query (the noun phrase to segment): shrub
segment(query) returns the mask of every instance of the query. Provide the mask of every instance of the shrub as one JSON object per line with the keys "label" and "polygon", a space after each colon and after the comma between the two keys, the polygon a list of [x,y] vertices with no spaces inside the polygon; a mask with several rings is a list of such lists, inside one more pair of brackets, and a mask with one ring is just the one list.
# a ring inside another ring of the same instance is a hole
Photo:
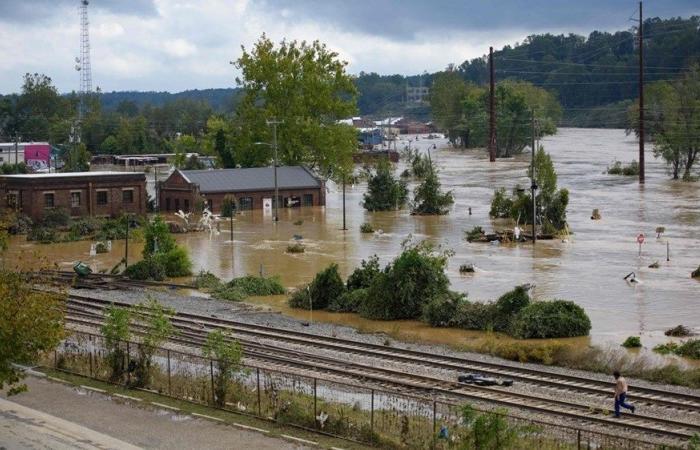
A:
{"label": "shrub", "polygon": [[245,300],[248,296],[242,289],[235,287],[230,287],[224,285],[212,292],[212,296],[215,298],[230,301],[234,301],[236,302]]}
{"label": "shrub", "polygon": [[642,347],[641,340],[639,336],[629,336],[621,345],[626,348],[638,348]]}
{"label": "shrub", "polygon": [[590,319],[582,308],[571,301],[558,300],[531,303],[520,311],[515,318],[513,324],[513,335],[519,338],[550,338],[583,336],[588,335],[591,327]]}
{"label": "shrub", "polygon": [[42,226],[36,226],[31,229],[27,235],[27,241],[35,241],[41,243],[54,243],[59,241],[59,236],[55,229]]}
{"label": "shrub", "polygon": [[360,267],[358,267],[349,275],[346,285],[348,290],[351,290],[365,288],[369,288],[373,281],[380,272],[379,260],[377,256],[375,254],[367,260],[362,260]]}
{"label": "shrub", "polygon": [[255,276],[243,276],[245,277],[236,278],[225,284],[228,288],[237,288],[249,296],[264,296],[285,294],[286,290],[279,280],[279,277],[268,277],[270,278]]}
{"label": "shrub", "polygon": [[507,218],[511,217],[511,210],[513,206],[513,201],[507,196],[505,188],[502,187],[494,191],[494,195],[491,202],[491,206],[489,214],[493,218]]}
{"label": "shrub", "polygon": [[70,216],[68,212],[63,208],[52,208],[44,211],[42,222],[43,226],[51,228],[54,227],[62,227],[67,226],[70,220]]}
{"label": "shrub", "polygon": [[376,276],[370,286],[367,300],[362,305],[360,313],[363,317],[384,320],[411,319],[419,317],[423,312],[424,305],[433,298],[448,291],[449,281],[444,271],[449,253],[436,253],[430,243],[424,242],[416,245],[405,245],[401,254],[381,272]]}
{"label": "shrub", "polygon": [[332,264],[325,269],[317,274],[309,287],[309,293],[311,297],[312,303],[314,309],[324,309],[333,301],[342,295],[345,291],[345,285],[338,272],[338,268],[337,264]]}
{"label": "shrub", "polygon": [[222,201],[221,210],[221,217],[229,218],[236,213],[237,207],[235,197],[230,195],[226,195]]}
{"label": "shrub", "polygon": [[444,192],[441,191],[441,185],[439,181],[437,170],[429,162],[429,168],[422,183],[415,188],[412,214],[427,215],[443,215],[449,213],[449,208],[454,202],[452,191]]}
{"label": "shrub", "polygon": [[361,304],[365,301],[369,290],[365,288],[360,288],[345,292],[335,299],[330,302],[327,309],[333,312],[358,312]]}
{"label": "shrub", "polygon": [[300,219],[293,222],[294,225],[299,226],[303,225],[304,221]]}
{"label": "shrub", "polygon": [[692,339],[694,340],[689,340],[681,344],[675,351],[676,355],[682,356],[693,359],[700,359],[700,340],[696,339]]}
{"label": "shrub", "polygon": [[470,231],[466,232],[465,233],[465,238],[468,242],[472,242],[478,240],[486,234],[481,226],[474,226]]}
{"label": "shrub", "polygon": [[192,283],[195,288],[203,290],[214,290],[220,288],[222,284],[221,280],[217,276],[212,273],[208,271],[201,270],[194,278]]}
{"label": "shrub", "polygon": [[33,222],[30,217],[23,214],[18,213],[16,214],[10,214],[10,215],[7,221],[8,223],[8,233],[13,235],[20,234],[25,234],[29,232],[33,226]]}
{"label": "shrub", "polygon": [[95,244],[95,249],[96,253],[100,254],[103,253],[107,253],[108,251],[108,247],[106,243],[101,241]]}
{"label": "shrub", "polygon": [[691,330],[687,327],[683,325],[679,325],[677,326],[664,332],[666,336],[680,337],[684,337],[689,336],[692,334]]}
{"label": "shrub", "polygon": [[391,166],[387,159],[383,157],[377,165],[376,173],[370,176],[368,182],[368,189],[363,198],[363,203],[364,208],[370,211],[381,211],[399,209],[407,202],[408,190],[405,182],[400,180],[396,180],[392,172]]}
{"label": "shrub", "polygon": [[475,272],[475,268],[473,264],[463,264],[459,266],[459,272],[462,273],[473,273]]}
{"label": "shrub", "polygon": [[423,155],[416,153],[413,158],[411,162],[411,174],[417,178],[422,179],[429,175],[432,169],[432,165],[430,160],[427,155]]}
{"label": "shrub", "polygon": [[288,304],[290,307],[304,309],[308,309],[311,302],[309,292],[309,285],[297,288],[292,294],[288,300]]}
{"label": "shrub", "polygon": [[125,239],[126,233],[127,217],[123,217],[118,219],[107,219],[101,222],[99,228],[100,228],[95,237],[100,240],[114,240]]}
{"label": "shrub", "polygon": [[291,244],[287,246],[286,252],[289,253],[303,253],[305,252],[305,248],[303,244],[296,242],[298,243]]}
{"label": "shrub", "polygon": [[98,223],[94,220],[89,218],[82,218],[72,222],[69,229],[69,232],[74,235],[82,237],[92,235],[96,231],[98,227]]}
{"label": "shrub", "polygon": [[674,342],[668,342],[670,343],[660,344],[658,345],[653,348],[653,351],[660,354],[665,355],[675,353],[678,348],[678,344]]}
{"label": "shrub", "polygon": [[109,381],[117,383],[121,382],[123,375],[126,371],[126,362],[127,353],[125,350],[126,341],[130,338],[130,332],[129,328],[130,318],[130,311],[126,308],[110,305],[105,312],[105,320],[101,330],[105,340],[105,345],[108,351],[106,358],[111,370]]}
{"label": "shrub", "polygon": [[165,267],[163,265],[161,261],[153,258],[148,258],[140,261],[127,267],[123,274],[129,278],[135,280],[150,280],[161,281],[165,279],[166,275]]}
{"label": "shrub", "polygon": [[700,278],[700,266],[698,266],[698,268],[694,271],[691,273],[691,277],[694,278]]}
{"label": "shrub", "polygon": [[494,326],[495,308],[495,303],[465,302],[458,307],[454,321],[456,326],[464,329],[475,330],[493,330]]}
{"label": "shrub", "polygon": [[232,341],[231,336],[226,334],[220,330],[216,330],[208,333],[203,352],[204,356],[215,361],[217,367],[216,376],[212,376],[212,381],[214,385],[214,402],[217,406],[222,408],[226,407],[227,399],[229,393],[231,382],[237,378],[243,371],[241,363],[243,354],[242,349],[238,341]]}
{"label": "shrub", "polygon": [[495,331],[509,332],[513,321],[519,312],[530,304],[530,299],[527,286],[517,286],[516,288],[504,294],[495,302],[494,309],[493,327]]}
{"label": "shrub", "polygon": [[615,161],[612,166],[607,168],[607,173],[612,175],[616,175],[633,176],[639,175],[639,164],[634,160],[629,164],[623,166],[622,162],[618,161]]}
{"label": "shrub", "polygon": [[192,263],[187,252],[184,248],[178,246],[165,253],[158,253],[151,258],[161,264],[167,277],[181,277],[191,275]]}
{"label": "shrub", "polygon": [[454,327],[457,323],[457,312],[462,304],[466,302],[466,295],[455,292],[449,291],[435,297],[423,306],[422,320],[435,327]]}
{"label": "shrub", "polygon": [[366,222],[362,224],[361,223],[360,229],[361,233],[373,233],[374,231],[372,225]]}
{"label": "shrub", "polygon": [[146,224],[144,228],[144,235],[145,243],[143,251],[144,258],[151,256],[157,253],[167,253],[174,249],[177,245],[169,230],[168,224],[163,219],[160,215],[156,215],[153,220]]}

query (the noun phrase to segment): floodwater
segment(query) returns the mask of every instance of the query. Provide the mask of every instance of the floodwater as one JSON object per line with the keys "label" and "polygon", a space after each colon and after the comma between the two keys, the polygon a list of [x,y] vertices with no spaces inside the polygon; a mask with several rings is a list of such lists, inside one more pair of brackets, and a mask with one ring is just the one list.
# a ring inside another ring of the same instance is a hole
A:
{"label": "floodwater", "polygon": [[[637,158],[637,141],[622,130],[565,129],[541,141],[554,160],[559,186],[570,189],[568,220],[573,233],[565,243],[560,240],[505,245],[466,243],[463,232],[478,224],[488,231],[501,226],[487,217],[494,188],[530,185],[525,177],[530,158],[529,153],[490,164],[483,150],[460,151],[448,148],[444,139],[420,139],[410,144],[424,151],[436,145],[431,157],[440,169],[442,186],[453,191],[456,201],[449,215],[440,217],[412,217],[407,210],[375,213],[366,212],[360,205],[366,184],[346,187],[346,211],[347,231],[342,231],[342,197],[338,187],[329,182],[326,208],[280,209],[280,223],[274,224],[271,215],[260,211],[244,212],[234,220],[234,236],[232,245],[228,222],[221,223],[221,233],[190,233],[176,238],[190,250],[195,270],[206,269],[224,278],[249,274],[279,275],[286,286],[293,287],[309,282],[316,272],[335,262],[345,276],[363,259],[376,254],[384,264],[400,253],[401,244],[410,234],[414,240],[429,239],[455,251],[448,268],[453,289],[469,293],[469,299],[492,300],[517,284],[532,283],[537,297],[570,299],[584,307],[593,321],[592,341],[620,342],[628,335],[642,335],[645,346],[663,340],[663,330],[681,323],[700,330],[700,282],[689,277],[700,262],[700,184],[672,181],[663,162],[647,155],[647,184],[640,187],[636,178],[603,174],[615,158],[626,163]],[[39,255],[65,269],[77,260],[89,261],[100,269],[110,269],[123,255],[123,242],[116,242],[111,253],[90,258],[88,242],[45,245],[26,243],[23,237],[14,237],[6,259],[13,262],[21,256],[31,263]],[[301,236],[307,252],[300,254],[285,253],[295,234]],[[365,221],[383,233],[361,234],[358,227]],[[475,263],[477,273],[459,275],[460,264]],[[139,258],[141,247],[135,243],[130,246],[131,262]],[[623,277],[634,270],[640,283],[628,284]],[[636,237],[640,232],[647,236],[640,255]],[[592,209],[599,208],[603,220],[590,221]],[[387,329],[408,326],[407,322],[382,325]],[[281,310],[280,299],[267,299],[267,303]],[[667,231],[657,240],[655,228],[663,225]],[[327,314],[347,323],[352,316]],[[661,264],[659,269],[647,268],[655,260]],[[397,175],[405,168],[402,160],[397,169]],[[670,261],[666,261],[667,242],[670,249]],[[315,313],[316,319],[324,319],[323,313]],[[431,331],[419,330],[418,336]]]}

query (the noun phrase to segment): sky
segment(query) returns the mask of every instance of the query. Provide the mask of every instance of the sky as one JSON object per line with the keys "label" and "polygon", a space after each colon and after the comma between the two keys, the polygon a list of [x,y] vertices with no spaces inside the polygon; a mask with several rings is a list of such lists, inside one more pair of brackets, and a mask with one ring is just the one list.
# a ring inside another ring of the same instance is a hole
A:
{"label": "sky", "polygon": [[[229,62],[240,57],[242,45],[249,49],[264,31],[273,40],[320,40],[347,61],[349,73],[369,72],[410,75],[441,70],[451,63],[459,63],[485,54],[491,44],[496,48],[522,41],[527,35],[546,32],[587,34],[594,30],[613,31],[630,28],[637,13],[638,2],[627,0],[337,0],[90,0],[89,13],[93,87],[98,86],[105,92],[127,90],[176,92],[188,89],[234,87],[237,71]],[[0,93],[19,92],[24,73],[43,73],[51,77],[61,93],[79,88],[79,76],[74,67],[80,44],[79,0],[0,0]],[[700,3],[696,0],[649,0],[644,3],[644,15],[664,17],[700,15]]]}

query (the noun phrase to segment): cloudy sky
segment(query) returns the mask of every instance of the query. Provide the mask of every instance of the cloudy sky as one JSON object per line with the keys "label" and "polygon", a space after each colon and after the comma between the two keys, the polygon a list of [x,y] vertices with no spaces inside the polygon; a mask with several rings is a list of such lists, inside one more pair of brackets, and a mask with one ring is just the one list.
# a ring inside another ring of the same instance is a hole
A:
{"label": "cloudy sky", "polygon": [[[289,39],[321,40],[347,60],[350,73],[368,72],[411,74],[439,70],[447,65],[485,54],[490,44],[496,47],[522,40],[528,34],[544,32],[574,32],[586,34],[594,29],[615,31],[632,27],[631,17],[637,14],[637,2],[627,0],[223,0],[90,0],[89,10],[93,85],[104,90],[165,90],[173,92],[194,88],[233,87],[236,74],[229,62],[239,57],[241,44],[249,47],[264,32],[274,40]],[[24,72],[40,72],[51,76],[62,93],[78,89],[79,80],[73,62],[79,51],[79,31],[78,0],[0,0],[0,93],[18,92]],[[645,2],[645,16],[687,16],[700,14],[698,0],[651,0]]]}

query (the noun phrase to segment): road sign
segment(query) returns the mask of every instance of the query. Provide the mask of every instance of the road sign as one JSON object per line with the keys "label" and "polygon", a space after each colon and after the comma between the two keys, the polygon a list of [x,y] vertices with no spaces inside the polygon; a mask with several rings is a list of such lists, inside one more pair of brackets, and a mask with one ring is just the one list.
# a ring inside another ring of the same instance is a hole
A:
{"label": "road sign", "polygon": [[643,233],[640,233],[637,237],[637,241],[640,245],[644,243],[645,239],[645,237]]}

